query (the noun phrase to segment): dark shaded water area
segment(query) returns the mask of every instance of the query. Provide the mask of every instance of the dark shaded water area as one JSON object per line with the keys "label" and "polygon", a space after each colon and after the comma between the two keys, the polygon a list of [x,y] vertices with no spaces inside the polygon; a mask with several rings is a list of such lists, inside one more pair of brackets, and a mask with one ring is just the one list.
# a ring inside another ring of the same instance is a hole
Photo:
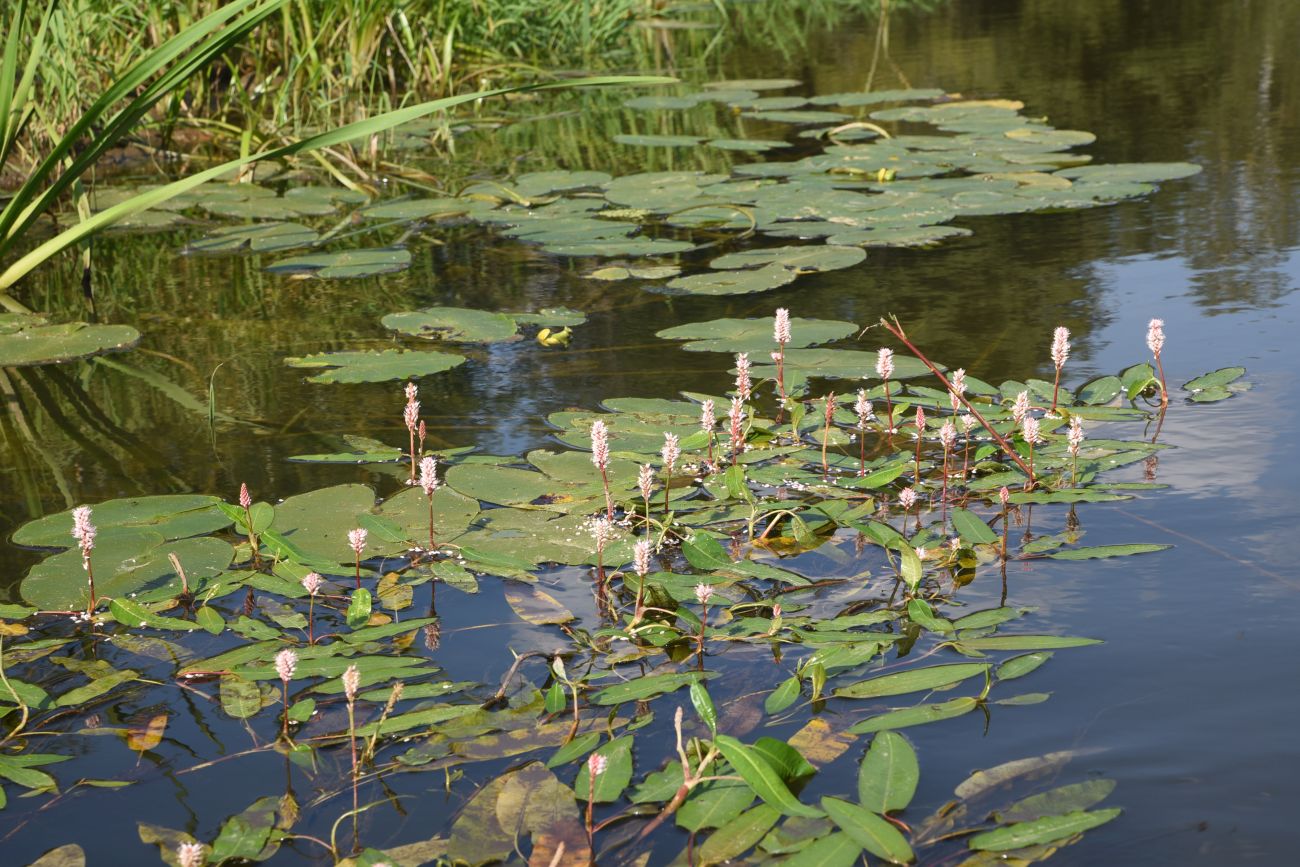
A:
{"label": "dark shaded water area", "polygon": [[[1252,389],[1218,405],[1171,405],[1160,440],[1176,447],[1118,474],[1171,487],[1078,510],[1089,544],[1173,543],[1163,554],[1072,564],[1011,563],[1007,604],[1036,608],[1033,631],[1102,637],[1105,645],[1057,654],[1035,683],[1051,700],[908,730],[923,768],[914,815],[936,809],[974,768],[1072,748],[1071,778],[1112,777],[1123,816],[1055,856],[1060,863],[1280,863],[1294,847],[1300,749],[1292,733],[1300,702],[1293,610],[1300,579],[1285,540],[1297,521],[1297,473],[1288,438],[1297,423],[1300,304],[1300,6],[1290,2],[989,2],[956,2],[927,14],[895,14],[875,86],[940,87],[972,97],[1014,97],[1059,128],[1096,132],[1095,162],[1194,161],[1205,171],[1138,200],[1081,212],[969,218],[974,235],[925,250],[873,250],[860,267],[804,278],[776,292],[730,298],[674,297],[583,277],[591,263],[562,261],[473,227],[434,230],[411,244],[413,267],[400,274],[357,281],[293,281],[262,271],[259,259],[177,256],[187,234],[116,235],[96,245],[99,315],[138,326],[146,337],[131,362],[204,397],[212,375],[217,408],[251,423],[218,425],[214,446],[205,417],[119,370],[37,372],[25,394],[48,393],[44,408],[26,404],[40,450],[4,431],[2,531],[72,505],[137,494],[195,491],[233,497],[241,481],[266,498],[357,480],[386,495],[399,488],[393,475],[286,462],[288,455],[335,450],[343,433],[403,443],[398,385],[312,385],[281,362],[285,356],[392,344],[377,320],[385,313],[438,303],[508,310],[563,303],[589,313],[567,351],[543,352],[531,341],[470,349],[470,363],[421,383],[432,443],[511,455],[554,442],[545,415],[618,397],[720,391],[731,362],[722,354],[688,352],[653,335],[671,325],[723,317],[769,316],[774,308],[866,324],[892,312],[931,355],[992,382],[1051,374],[1047,348],[1054,325],[1073,331],[1072,383],[1143,360],[1146,320],[1166,320],[1165,366],[1172,384],[1225,365],[1245,365]],[[203,840],[258,795],[280,795],[288,784],[310,803],[314,784],[275,754],[229,759],[197,774],[184,769],[251,745],[241,726],[180,694],[164,745],[141,761],[113,739],[82,738],[81,775],[137,780],[129,789],[10,800],[0,819],[7,863],[23,864],[57,843],[81,842],[95,864],[151,863],[134,821],[187,829]],[[645,156],[635,149],[558,141],[563,135],[605,135],[637,120],[617,112],[503,129],[490,146],[462,142],[460,159],[501,170],[513,151],[520,171],[559,162],[569,169],[715,168],[719,156]],[[452,679],[496,683],[517,651],[560,648],[560,634],[518,622],[489,578],[478,597],[441,596],[442,646],[431,653]],[[872,63],[873,21],[813,32],[797,57],[749,46],[720,59],[726,77],[790,75],[811,94],[860,89]],[[442,773],[394,777],[403,807],[369,812],[366,841],[376,847],[432,837],[472,791],[466,780],[444,792]],[[709,662],[728,673],[728,696],[772,686],[771,659],[729,650]],[[52,273],[31,282],[28,305],[78,314],[76,283]],[[550,575],[557,596],[581,615],[592,609],[577,569]],[[985,575],[958,594],[973,609],[997,604],[1002,588]],[[37,556],[5,545],[0,552],[12,590]],[[850,789],[854,766],[818,777],[803,798]],[[326,837],[346,797],[311,813],[300,832]],[[321,850],[303,842],[283,849],[271,863],[306,863]],[[1036,510],[1034,533],[1059,531],[1065,511]],[[665,864],[685,841],[671,832],[654,850]],[[122,718],[143,710],[129,702],[100,712]],[[804,715],[767,733],[785,737],[808,720]],[[466,769],[474,781],[510,764]],[[669,735],[666,711],[651,729]]]}

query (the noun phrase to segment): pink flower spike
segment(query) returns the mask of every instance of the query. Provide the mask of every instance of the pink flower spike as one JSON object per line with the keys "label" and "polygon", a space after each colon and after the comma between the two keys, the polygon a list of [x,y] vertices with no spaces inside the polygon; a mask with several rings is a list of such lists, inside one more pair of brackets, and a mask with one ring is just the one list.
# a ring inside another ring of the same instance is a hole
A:
{"label": "pink flower spike", "polygon": [[182,843],[176,849],[176,860],[180,867],[203,867],[207,860],[203,845],[196,843]]}
{"label": "pink flower spike", "polygon": [[252,505],[252,498],[246,483],[241,483],[239,498],[239,506],[247,511]]}
{"label": "pink flower spike", "polygon": [[88,556],[89,551],[94,548],[94,542],[97,531],[95,527],[91,522],[91,508],[87,506],[81,506],[74,509],[72,513],[73,521],[72,536],[79,543],[84,555]]}
{"label": "pink flower spike", "polygon": [[951,420],[946,420],[940,430],[940,439],[944,447],[950,450],[954,447],[956,439],[956,429]]}
{"label": "pink flower spike", "polygon": [[1012,411],[1013,419],[1016,425],[1021,425],[1030,407],[1029,395],[1027,391],[1021,391],[1017,395],[1013,404]]}
{"label": "pink flower spike", "polygon": [[916,491],[911,487],[902,489],[899,494],[899,502],[904,510],[910,510],[916,502],[917,498]]}
{"label": "pink flower spike", "polygon": [[408,430],[413,433],[417,430],[420,420],[419,416],[420,406],[419,401],[411,401],[405,406],[403,414],[405,424]]}
{"label": "pink flower spike", "polygon": [[609,459],[608,429],[603,421],[597,420],[592,424],[591,433],[592,461],[597,468],[603,470],[607,468]]}
{"label": "pink flower spike", "polygon": [[892,375],[894,371],[893,350],[886,348],[879,348],[876,366],[876,370],[881,379],[889,379]]}
{"label": "pink flower spike", "polygon": [[774,339],[778,344],[782,348],[792,340],[789,310],[785,308],[777,308],[775,312],[774,331]]}
{"label": "pink flower spike", "polygon": [[639,577],[644,578],[648,573],[650,569],[650,561],[652,549],[652,542],[646,538],[638,541],[634,547],[634,570]]}
{"label": "pink flower spike", "polygon": [[1040,428],[1038,419],[1031,416],[1026,416],[1023,421],[1022,431],[1025,442],[1031,444],[1038,443],[1042,441],[1040,434]]}
{"label": "pink flower spike", "polygon": [[741,401],[746,401],[750,398],[752,391],[752,385],[750,373],[750,364],[747,352],[736,355],[736,366],[737,370],[736,387],[737,395]]}
{"label": "pink flower spike", "polygon": [[655,478],[655,471],[653,467],[647,464],[642,464],[639,471],[638,483],[643,499],[649,501]]}
{"label": "pink flower spike", "polygon": [[314,572],[310,572],[302,578],[301,583],[304,588],[311,596],[315,596],[319,591],[323,580],[322,576]]}
{"label": "pink flower spike", "polygon": [[346,699],[350,702],[355,702],[358,693],[360,682],[360,672],[357,664],[351,664],[345,671],[341,677],[341,681],[344,688]]}
{"label": "pink flower spike", "polygon": [[716,425],[715,408],[714,403],[710,398],[703,402],[701,409],[701,430],[707,433],[712,433]]}
{"label": "pink flower spike", "polygon": [[358,528],[348,532],[348,543],[358,558],[362,555],[365,547],[368,533],[365,529]]}
{"label": "pink flower spike", "polygon": [[1165,338],[1163,329],[1164,325],[1163,320],[1154,318],[1149,321],[1146,340],[1149,349],[1156,358],[1159,359],[1165,342]]}
{"label": "pink flower spike", "polygon": [[418,393],[418,387],[412,382],[408,382],[404,389],[406,400],[408,404],[416,401]]}
{"label": "pink flower spike", "polygon": [[854,407],[858,417],[858,428],[865,429],[868,422],[873,418],[874,413],[871,401],[867,397],[867,393],[866,389],[859,389]]}
{"label": "pink flower spike", "polygon": [[1070,331],[1064,327],[1057,327],[1054,332],[1053,340],[1051,346],[1051,356],[1057,372],[1061,370],[1069,356],[1070,346],[1069,341]]}
{"label": "pink flower spike", "polygon": [[1082,423],[1079,417],[1076,415],[1071,417],[1069,430],[1067,435],[1069,451],[1073,457],[1077,457],[1082,444],[1084,440],[1084,433]]}
{"label": "pink flower spike", "polygon": [[1010,491],[1006,486],[1002,486],[998,492],[999,500],[1004,507],[1008,505],[1010,496]]}
{"label": "pink flower spike", "polygon": [[426,456],[421,461],[419,467],[419,484],[425,492],[426,496],[431,497],[439,485],[436,472],[436,459],[431,456]]}
{"label": "pink flower spike", "polygon": [[949,395],[953,411],[957,412],[960,408],[962,404],[961,397],[966,393],[966,371],[962,368],[957,368],[950,379],[951,389]]}
{"label": "pink flower spike", "polygon": [[589,774],[594,777],[597,777],[604,773],[607,768],[608,760],[606,756],[597,753],[593,753],[588,757],[587,764]]}
{"label": "pink flower spike", "polygon": [[673,473],[677,461],[680,456],[680,450],[678,437],[671,433],[664,433],[665,441],[661,451],[662,459],[666,469],[669,474]]}
{"label": "pink flower spike", "polygon": [[287,684],[293,677],[296,667],[298,659],[296,652],[292,649],[286,648],[277,653],[275,660],[275,668],[280,679]]}
{"label": "pink flower spike", "polygon": [[694,589],[695,595],[698,603],[704,606],[708,604],[714,592],[713,588],[710,584],[698,583]]}
{"label": "pink flower spike", "polygon": [[926,429],[926,415],[923,408],[919,406],[916,408],[915,419],[916,434],[918,439],[922,438]]}
{"label": "pink flower spike", "polygon": [[610,541],[612,541],[614,536],[614,524],[606,518],[602,516],[593,520],[590,528],[598,552],[602,553]]}

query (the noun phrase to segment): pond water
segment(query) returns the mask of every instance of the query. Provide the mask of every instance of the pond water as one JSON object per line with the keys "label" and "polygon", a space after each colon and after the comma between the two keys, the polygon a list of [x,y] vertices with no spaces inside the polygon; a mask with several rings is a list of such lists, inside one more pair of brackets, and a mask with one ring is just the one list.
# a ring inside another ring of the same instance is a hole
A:
{"label": "pond water", "polygon": [[[1173,400],[1158,436],[1173,449],[1115,472],[1116,479],[1169,485],[1077,509],[1086,544],[1171,543],[1162,553],[1076,563],[1024,560],[1007,566],[1005,604],[1034,608],[1032,632],[1104,638],[1104,645],[1058,652],[1031,687],[1052,697],[1034,706],[1005,707],[907,731],[922,768],[910,822],[938,808],[973,770],[1055,751],[1076,750],[1060,782],[1113,778],[1122,815],[1054,856],[1059,864],[1279,862],[1294,848],[1300,755],[1292,724],[1300,709],[1293,609],[1300,577],[1280,536],[1296,525],[1298,472],[1285,437],[1298,422],[1300,293],[1300,6],[1290,2],[1010,3],[987,0],[892,16],[888,57],[876,65],[874,87],[938,87],[974,98],[1022,99],[1025,115],[1096,133],[1093,162],[1197,162],[1203,172],[1110,207],[1063,213],[984,216],[958,221],[974,232],[930,249],[871,249],[866,262],[761,294],[720,297],[675,296],[587,278],[591,260],[565,261],[469,225],[415,237],[408,271],[360,280],[294,280],[261,270],[257,257],[178,256],[204,230],[111,236],[97,243],[97,308],[104,321],[134,323],[146,336],[135,356],[109,356],[178,383],[200,400],[196,412],[121,370],[46,369],[24,380],[24,411],[42,446],[23,444],[10,420],[1,449],[5,492],[0,532],[45,514],[114,497],[192,491],[232,498],[242,481],[268,501],[344,481],[368,483],[385,497],[401,487],[390,471],[287,462],[289,455],[335,451],[344,433],[404,444],[399,384],[317,385],[282,363],[285,356],[391,345],[381,315],[433,305],[522,310],[563,304],[588,314],[566,350],[544,351],[531,340],[470,348],[470,363],[421,381],[431,446],[510,456],[557,443],[547,415],[623,396],[674,398],[681,392],[719,393],[729,379],[727,355],[684,351],[654,334],[665,327],[723,317],[767,317],[780,305],[799,315],[869,324],[894,313],[929,355],[990,381],[1052,376],[1047,347],[1053,326],[1068,325],[1075,341],[1067,371],[1072,384],[1144,360],[1147,319],[1166,321],[1165,367],[1171,385],[1221,367],[1245,365],[1251,389],[1214,405]],[[121,778],[131,787],[10,799],[0,819],[6,863],[25,864],[56,844],[81,843],[93,864],[152,863],[135,821],[186,830],[203,841],[254,798],[294,788],[304,816],[296,832],[327,838],[348,797],[276,754],[236,755],[275,736],[270,708],[254,721],[257,735],[179,689],[96,708],[105,726],[170,711],[166,742],[139,759],[114,738],[71,737],[79,778]],[[729,156],[607,145],[612,131],[663,132],[603,94],[585,114],[465,135],[455,167],[403,153],[435,176],[506,171],[562,167],[625,173],[641,168],[718,169]],[[441,645],[428,653],[451,680],[498,684],[516,652],[567,647],[558,629],[527,625],[514,615],[493,578],[476,597],[440,590]],[[790,76],[807,95],[860,90],[872,64],[875,22],[863,19],[812,32],[797,52],[745,44],[714,61],[713,78]],[[392,801],[365,814],[365,842],[378,847],[424,840],[440,832],[477,786],[518,759],[464,767],[466,779],[444,786],[444,773],[398,775],[362,795]],[[773,688],[780,676],[761,650],[724,650],[717,700]],[[84,316],[66,273],[34,279],[29,305]],[[593,609],[578,569],[548,575],[555,597],[582,617]],[[999,604],[1003,590],[992,569],[957,594],[972,611]],[[802,800],[853,789],[856,760],[818,775]],[[41,553],[6,545],[0,551],[11,593]],[[269,863],[326,863],[319,847],[297,840]],[[1055,505],[1034,512],[1034,534],[1061,532],[1068,514]],[[652,863],[668,863],[685,845],[684,832],[656,837]],[[208,429],[205,396],[211,376],[217,409],[243,421]],[[787,737],[809,720],[809,709],[753,733]],[[644,738],[670,737],[671,703],[661,702]],[[951,848],[922,863],[958,863]],[[854,348],[872,350],[883,342],[875,331]],[[1112,436],[1152,435],[1138,424]],[[523,670],[540,686],[541,664]]]}

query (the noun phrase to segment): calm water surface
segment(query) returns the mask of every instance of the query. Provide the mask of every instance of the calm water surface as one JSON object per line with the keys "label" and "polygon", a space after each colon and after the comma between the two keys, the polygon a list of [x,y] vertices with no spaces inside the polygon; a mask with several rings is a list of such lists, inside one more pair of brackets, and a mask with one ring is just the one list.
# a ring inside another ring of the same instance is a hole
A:
{"label": "calm water surface", "polygon": [[[802,315],[867,322],[896,313],[922,347],[989,380],[1047,374],[1050,328],[1066,323],[1077,338],[1069,369],[1075,381],[1141,360],[1146,320],[1166,320],[1166,368],[1172,383],[1227,365],[1246,365],[1253,390],[1215,406],[1172,405],[1160,438],[1177,448],[1120,473],[1172,487],[1078,510],[1089,543],[1166,542],[1176,547],[1159,555],[1057,566],[1011,564],[1008,603],[1036,607],[1035,631],[1101,636],[1104,646],[1056,654],[1040,688],[1053,690],[1050,702],[909,730],[923,764],[916,816],[940,805],[970,770],[1054,750],[1080,749],[1064,781],[1112,777],[1124,816],[1057,855],[1059,864],[1281,863],[1294,857],[1300,764],[1294,721],[1300,713],[1300,659],[1293,625],[1300,584],[1289,542],[1297,522],[1297,473],[1292,447],[1300,402],[1300,294],[1300,4],[1289,2],[989,2],[954,2],[930,14],[894,15],[890,59],[876,69],[876,87],[917,86],[1020,99],[1057,127],[1095,131],[1094,161],[1194,161],[1205,171],[1142,200],[1079,213],[974,218],[974,236],[931,250],[874,251],[859,268],[806,278],[778,292],[732,299],[675,298],[581,278],[578,268],[471,229],[441,232],[442,245],[414,244],[415,266],[399,276],[347,283],[291,282],[261,271],[256,260],[176,257],[183,236],[119,236],[98,246],[101,313],[109,320],[136,323],[147,336],[133,361],[203,395],[214,367],[218,408],[259,424],[221,427],[214,452],[204,419],[120,373],[42,375],[36,382],[99,407],[95,431],[73,413],[32,416],[46,451],[0,443],[4,532],[40,514],[116,496],[191,490],[232,495],[241,480],[274,497],[360,477],[388,494],[392,477],[284,462],[289,454],[333,450],[339,433],[402,441],[396,386],[311,386],[280,363],[285,355],[386,344],[380,314],[435,303],[505,308],[564,303],[590,312],[568,353],[541,353],[528,343],[472,349],[473,363],[426,381],[421,393],[435,442],[510,455],[550,442],[546,413],[615,396],[671,396],[679,390],[717,391],[725,358],[683,351],[652,336],[664,326],[725,316],[769,315],[779,305]],[[178,774],[197,759],[242,749],[238,727],[196,707],[175,714],[157,766],[136,766],[117,743],[87,758],[82,774],[139,780],[120,794],[78,794],[37,812],[41,799],[11,800],[0,820],[6,863],[24,864],[57,842],[81,842],[96,863],[150,863],[133,827],[137,817],[211,838],[223,818],[290,782],[306,804],[311,788],[273,757],[230,761],[197,775]],[[495,590],[444,611],[444,643],[435,656],[454,679],[495,681],[514,650],[554,647],[558,637],[518,623]],[[722,59],[730,77],[785,74],[805,80],[808,94],[860,89],[870,65],[874,23],[816,31],[794,56],[750,46]],[[407,816],[377,817],[371,844],[428,838],[464,795],[444,796],[436,783],[414,776],[394,783],[422,798]],[[33,307],[75,310],[76,296],[53,277],[34,286]],[[8,546],[0,554],[14,585],[35,557]],[[968,604],[996,603],[1001,588],[980,580],[960,593]],[[605,148],[622,163],[565,166],[632,171],[636,152]],[[1060,530],[1065,514],[1040,509],[1033,532]],[[804,797],[843,790],[848,780],[820,776]],[[303,832],[327,835],[334,812],[323,810]],[[285,848],[272,863],[299,863],[315,851]],[[656,852],[667,860],[680,839]]]}

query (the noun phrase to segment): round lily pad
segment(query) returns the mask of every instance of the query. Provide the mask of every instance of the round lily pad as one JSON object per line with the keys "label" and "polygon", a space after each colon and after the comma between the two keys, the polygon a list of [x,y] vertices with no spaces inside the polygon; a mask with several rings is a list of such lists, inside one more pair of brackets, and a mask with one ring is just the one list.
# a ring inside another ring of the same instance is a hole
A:
{"label": "round lily pad", "polygon": [[413,379],[451,369],[465,362],[462,356],[439,352],[389,349],[382,351],[347,351],[322,353],[301,357],[287,357],[284,362],[292,367],[323,370],[322,372],[308,378],[308,381],[322,383],[358,383]]}
{"label": "round lily pad", "polygon": [[369,207],[359,212],[363,218],[371,220],[412,220],[434,218],[445,218],[467,214],[473,209],[476,203],[471,200],[456,198],[427,198],[425,199],[410,199],[386,202]]}
{"label": "round lily pad", "polygon": [[130,349],[139,342],[141,335],[135,328],[127,325],[112,325],[90,324],[80,322],[49,325],[43,317],[20,314],[0,314],[0,367],[18,367],[62,363],[105,353]]}
{"label": "round lily pad", "polygon": [[797,272],[779,265],[773,264],[758,269],[711,272],[675,278],[667,284],[669,288],[693,294],[712,295],[746,294],[767,291],[789,284],[796,278]]}
{"label": "round lily pad", "polygon": [[315,242],[319,236],[317,232],[300,224],[284,222],[268,222],[249,225],[239,225],[219,228],[186,246],[184,253],[225,253],[246,250],[254,252],[267,252],[309,245]]}
{"label": "round lily pad", "polygon": [[1094,165],[1063,169],[1058,173],[1063,177],[1097,183],[1154,183],[1187,177],[1200,173],[1201,169],[1199,165],[1188,163],[1132,163],[1126,164]]}
{"label": "round lily pad", "polygon": [[[215,576],[228,567],[234,557],[234,549],[227,542],[209,537],[168,541],[158,532],[148,529],[123,527],[104,530],[99,534],[91,559],[98,597],[132,597],[139,601],[170,598],[180,594],[183,585],[168,556],[174,553],[184,569],[192,590],[200,590],[204,580]],[[32,567],[19,589],[24,601],[44,610],[85,610],[89,600],[89,585],[80,550],[72,549],[48,558]]]}
{"label": "round lily pad", "polygon": [[614,136],[614,142],[626,145],[652,147],[692,147],[698,145],[703,139],[697,136],[667,135],[657,135],[619,134]]}
{"label": "round lily pad", "polygon": [[518,339],[516,320],[509,315],[474,309],[447,307],[429,307],[421,310],[388,314],[381,321],[384,327],[413,336],[449,342],[474,343],[492,343]]}
{"label": "round lily pad", "polygon": [[404,248],[371,248],[317,253],[283,259],[267,267],[267,271],[300,274],[326,279],[358,278],[396,272],[409,267],[411,260],[410,251]]}
{"label": "round lily pad", "polygon": [[623,106],[630,109],[639,110],[678,110],[691,108],[697,105],[700,100],[695,96],[662,96],[648,95],[633,98],[624,102]]}
{"label": "round lily pad", "polygon": [[725,150],[756,152],[761,152],[781,148],[787,148],[791,146],[788,142],[777,140],[753,139],[713,139],[706,142],[707,146]]}
{"label": "round lily pad", "polygon": [[[690,351],[751,352],[762,352],[774,348],[773,333],[773,322],[772,318],[752,319],[724,318],[677,326],[659,331],[656,335],[661,338],[688,341],[682,348]],[[854,323],[842,321],[791,317],[791,339],[786,348],[807,347],[847,337],[859,328]]]}
{"label": "round lily pad", "polygon": [[724,255],[711,261],[710,266],[717,269],[734,269],[765,265],[776,265],[803,273],[833,270],[851,267],[863,261],[866,255],[861,248],[823,245],[806,245],[802,246],[789,246],[751,250]]}
{"label": "round lily pad", "polygon": [[803,82],[793,79],[741,79],[737,80],[721,80],[704,83],[702,86],[707,89],[714,90],[730,89],[759,91],[785,89],[799,86]]}
{"label": "round lily pad", "polygon": [[790,110],[786,111],[772,110],[744,111],[746,117],[772,122],[798,125],[839,123],[848,120],[850,116],[842,113],[822,110]]}
{"label": "round lily pad", "polygon": [[[165,540],[211,533],[230,525],[232,521],[215,506],[219,499],[209,495],[182,494],[146,496],[110,500],[92,505],[92,522],[102,533],[114,528],[148,529],[157,532]],[[71,534],[73,523],[71,510],[41,517],[23,525],[12,536],[13,543],[24,546],[68,548],[75,544]]]}
{"label": "round lily pad", "polygon": [[814,105],[838,105],[848,107],[853,107],[894,102],[907,102],[938,99],[945,94],[941,89],[922,89],[918,88],[864,92],[854,92],[819,95],[809,101]]}

